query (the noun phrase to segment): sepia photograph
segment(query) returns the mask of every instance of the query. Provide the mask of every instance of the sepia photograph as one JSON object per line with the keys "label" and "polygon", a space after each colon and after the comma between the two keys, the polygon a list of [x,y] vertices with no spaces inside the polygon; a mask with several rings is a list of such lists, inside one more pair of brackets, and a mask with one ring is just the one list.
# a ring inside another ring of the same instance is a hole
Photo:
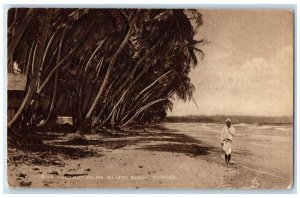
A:
{"label": "sepia photograph", "polygon": [[284,190],[293,188],[294,180],[294,13],[292,9],[211,9],[113,8],[44,8],[43,7],[10,7],[7,12],[6,24],[7,66],[3,69],[7,74],[7,120],[4,121],[7,127],[7,180],[9,188],[52,189],[58,188],[129,189],[268,189]]}

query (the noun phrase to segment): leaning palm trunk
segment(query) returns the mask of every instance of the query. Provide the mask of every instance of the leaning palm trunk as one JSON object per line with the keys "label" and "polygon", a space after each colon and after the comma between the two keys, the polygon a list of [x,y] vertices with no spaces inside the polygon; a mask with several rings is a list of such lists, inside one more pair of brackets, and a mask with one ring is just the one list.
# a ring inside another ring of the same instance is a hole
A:
{"label": "leaning palm trunk", "polygon": [[148,103],[136,111],[136,113],[128,120],[123,124],[120,126],[123,127],[133,122],[135,117],[136,117],[141,113],[143,112],[148,108],[153,105],[168,99],[170,96],[169,94],[167,97],[159,99],[157,99],[149,103]]}
{"label": "leaning palm trunk", "polygon": [[[102,127],[105,124],[103,123],[99,123],[100,119],[102,116],[104,111],[113,100],[123,89],[132,79],[135,72],[138,66],[137,64],[134,69],[132,71],[128,79],[128,76],[124,83],[120,86],[119,87],[114,93],[111,98],[107,101],[106,102],[104,106],[98,115],[95,119],[92,124],[92,127],[94,127],[98,122]],[[122,94],[119,100],[111,112],[111,113],[104,122],[106,122],[109,118],[111,115],[115,110],[121,101],[125,96],[127,92],[130,87],[131,84],[130,84],[126,91]]]}
{"label": "leaning palm trunk", "polygon": [[102,108],[100,112],[97,116],[93,122],[92,127],[94,127],[100,125],[100,123],[99,122],[104,113],[108,106],[115,98],[117,96],[123,91],[125,86],[131,81],[128,88],[126,89],[131,89],[131,88],[140,78],[144,73],[148,70],[149,66],[147,66],[142,70],[144,71],[140,72],[138,76],[132,81],[134,75],[136,70],[145,58],[144,56],[142,59],[140,59],[133,70],[132,71],[129,78],[115,91],[111,97],[105,104]]}
{"label": "leaning palm trunk", "polygon": [[135,68],[132,71],[129,78],[126,79],[124,83],[122,83],[122,85],[118,87],[118,88],[113,94],[108,101],[106,101],[105,105],[103,107],[100,112],[95,119],[95,120],[93,125],[95,125],[100,119],[103,114],[103,113],[111,102],[113,101],[111,100],[114,100],[116,96],[120,94],[123,90],[124,88],[132,78],[138,66],[138,63]]}
{"label": "leaning palm trunk", "polygon": [[31,8],[27,11],[27,12],[25,16],[19,26],[18,26],[13,29],[15,29],[14,33],[15,32],[13,36],[10,40],[8,47],[8,55],[12,55],[14,52],[19,43],[20,40],[28,26],[30,22],[33,18],[37,12],[37,9]]}
{"label": "leaning palm trunk", "polygon": [[108,116],[100,125],[101,128],[108,120],[109,120],[111,116],[115,114],[115,111],[119,104],[123,101],[125,96],[128,91],[128,89],[125,91],[124,92],[117,103],[116,103],[111,112]]}
{"label": "leaning palm trunk", "polygon": [[123,41],[116,52],[113,56],[111,61],[108,67],[105,77],[101,86],[94,101],[87,114],[85,117],[84,121],[81,124],[79,128],[76,132],[76,134],[78,134],[82,135],[82,134],[86,127],[86,125],[91,119],[92,115],[94,112],[98,103],[99,99],[100,99],[105,88],[113,68],[115,65],[121,53],[127,44],[128,42],[135,23],[138,13],[134,16],[134,17],[130,25],[128,32]]}
{"label": "leaning palm trunk", "polygon": [[[51,119],[55,105],[57,98],[57,89],[58,85],[59,69],[57,69],[56,72],[55,76],[53,92],[52,97],[50,108],[49,112],[46,119],[41,123],[37,126],[43,126]],[[64,31],[60,41],[59,46],[57,58],[57,63],[59,60],[61,55],[62,45],[64,39],[65,33],[65,31]],[[45,59],[45,55],[44,55],[42,64],[42,66]],[[49,46],[49,42],[45,52],[45,54]],[[53,39],[54,35],[53,33],[53,35],[50,40]]]}
{"label": "leaning palm trunk", "polygon": [[132,106],[126,107],[131,110],[129,111],[128,111],[126,115],[123,115],[119,122],[120,123],[124,123],[126,119],[134,114],[141,108],[146,104],[158,98],[165,96],[161,94],[159,96],[157,92],[158,90],[154,87],[150,90],[142,97],[137,100],[134,101],[134,106]]}
{"label": "leaning palm trunk", "polygon": [[31,45],[31,48],[30,49],[28,58],[26,66],[24,73],[27,75],[29,75],[30,70],[29,69],[31,62],[32,53],[35,45],[35,41],[33,41]]}
{"label": "leaning palm trunk", "polygon": [[[141,99],[138,98],[145,92],[155,85],[158,81],[171,72],[172,71],[169,71],[165,73],[158,78],[145,88],[134,98],[134,102],[135,100],[136,102],[132,108],[131,109],[126,116],[123,117],[121,121],[124,121],[132,112],[136,111],[136,108],[138,104],[139,106]],[[145,96],[147,96],[146,94]]]}
{"label": "leaning palm trunk", "polygon": [[169,71],[167,72],[162,75],[149,85],[140,92],[135,98],[136,99],[140,96],[146,91],[155,85],[158,81],[171,72],[172,71]]}
{"label": "leaning palm trunk", "polygon": [[53,40],[53,39],[55,36],[57,32],[54,32],[50,39],[49,40],[43,56],[42,62],[40,67],[38,77],[37,83],[37,87],[38,89],[40,85],[41,75],[43,71],[43,67],[45,62],[46,56],[48,52],[50,46]]}
{"label": "leaning palm trunk", "polygon": [[157,91],[155,89],[151,89],[149,92],[145,93],[143,97],[138,99],[139,100],[135,99],[133,103],[132,102],[133,106],[131,105],[130,105],[126,108],[131,110],[128,110],[126,114],[122,116],[122,119],[121,117],[120,122],[125,122],[123,121],[127,119],[125,118],[127,118],[133,113],[142,105],[143,105],[143,101],[148,98],[153,94],[156,94],[153,92]]}
{"label": "leaning palm trunk", "polygon": [[78,48],[79,47],[80,47],[85,38],[91,29],[94,23],[95,22],[92,22],[87,29],[87,30],[81,41],[70,51],[69,52],[68,54],[64,56],[64,58],[59,61],[60,62],[56,64],[50,72],[47,77],[37,91],[37,93],[41,93],[41,92],[49,82],[52,78],[56,71],[65,61],[69,59]]}
{"label": "leaning palm trunk", "polygon": [[[96,90],[100,83],[101,86],[101,81],[99,75],[100,75],[100,71],[104,62],[104,57],[103,56],[97,65],[95,71],[97,71],[98,72],[93,72],[93,74],[88,77],[92,78],[94,79],[90,79],[90,81],[94,81],[92,84],[92,86],[88,86],[88,84],[85,89],[88,89],[88,94],[84,93],[85,98],[82,105],[77,107],[80,110],[78,110],[81,115],[86,115],[94,100],[97,93],[95,93],[95,88]],[[116,81],[119,74],[117,76],[110,85],[107,89],[106,93],[103,98],[107,98],[108,94],[109,91],[112,85],[114,85],[115,80]],[[94,74],[94,73],[96,73],[95,77]],[[81,119],[82,121],[82,118]]]}
{"label": "leaning palm trunk", "polygon": [[19,8],[15,8],[15,12],[13,21],[9,27],[8,28],[7,30],[9,33],[10,31],[13,36],[14,32],[14,26],[17,21],[18,9]]}
{"label": "leaning palm trunk", "polygon": [[[107,88],[106,93],[102,96],[104,97],[101,97],[105,99],[100,102],[105,102],[105,104],[109,104],[107,103],[111,104],[111,97],[110,99],[106,99],[110,97],[110,95],[109,95],[112,88],[113,87],[117,86],[116,83],[117,85],[117,80],[118,80],[120,75],[122,74],[120,73],[118,73],[114,78],[114,79]],[[97,119],[93,119],[92,124],[92,128],[94,127],[96,122],[98,122],[98,120]]]}
{"label": "leaning palm trunk", "polygon": [[41,32],[39,33],[42,35],[37,37],[38,41],[37,42],[37,54],[35,58],[36,59],[34,64],[33,67],[31,79],[27,93],[20,107],[16,113],[13,117],[9,122],[7,126],[8,128],[11,127],[21,114],[26,107],[27,107],[31,100],[33,94],[36,89],[36,85],[37,81],[39,68],[41,64],[44,50],[46,42],[48,32],[50,25],[50,21],[52,13],[51,9],[46,10],[46,14],[42,16],[41,24],[45,24],[44,25]]}
{"label": "leaning palm trunk", "polygon": [[[78,102],[80,106],[81,107],[83,106],[82,104],[83,88],[85,84],[86,80],[87,72],[88,74],[88,69],[90,65],[92,60],[96,54],[101,48],[107,39],[107,37],[103,40],[102,40],[100,44],[96,48],[90,57],[83,70],[81,77],[81,79],[79,87],[79,102]],[[88,101],[87,99],[85,106],[84,104],[84,106],[84,107],[85,108],[80,108],[81,114],[83,114],[82,111],[83,109],[83,112],[86,108],[85,107],[87,105]]]}

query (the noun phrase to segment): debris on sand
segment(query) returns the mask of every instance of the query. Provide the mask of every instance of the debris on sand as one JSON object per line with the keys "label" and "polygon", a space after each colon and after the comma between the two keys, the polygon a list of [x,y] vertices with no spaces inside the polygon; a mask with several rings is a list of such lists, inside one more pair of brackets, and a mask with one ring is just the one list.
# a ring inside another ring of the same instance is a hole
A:
{"label": "debris on sand", "polygon": [[88,145],[89,143],[88,139],[84,136],[79,134],[74,134],[68,139],[67,143],[75,145]]}
{"label": "debris on sand", "polygon": [[137,167],[142,168],[143,168],[143,165],[140,165]]}
{"label": "debris on sand", "polygon": [[92,171],[90,170],[92,169],[88,168],[83,171]]}
{"label": "debris on sand", "polygon": [[[33,152],[26,152],[21,150],[13,153],[12,149],[8,149],[9,160],[9,164],[17,167],[18,166],[24,164],[32,166],[33,165],[37,165],[32,169],[34,170],[38,168],[37,166],[45,165],[46,166],[52,165],[59,166],[63,166],[65,165],[57,154],[58,153],[54,153],[46,151],[42,150],[43,151]],[[46,146],[42,148],[45,149],[57,149],[56,147],[52,146]],[[69,152],[68,148],[61,148],[64,149],[70,153],[72,153],[72,147],[70,151]],[[64,152],[66,152],[65,151],[61,151]]]}
{"label": "debris on sand", "polygon": [[49,184],[55,183],[51,180],[45,180],[42,182],[44,185],[45,186],[49,186]]}
{"label": "debris on sand", "polygon": [[57,171],[52,171],[50,172],[48,173],[50,174],[59,175]]}
{"label": "debris on sand", "polygon": [[75,177],[80,176],[89,175],[86,173],[70,173],[72,174],[67,173],[63,175],[66,177]]}
{"label": "debris on sand", "polygon": [[65,163],[59,160],[56,160],[51,163],[54,165],[62,167],[65,167]]}
{"label": "debris on sand", "polygon": [[127,146],[126,143],[120,143],[120,144],[113,146],[112,149],[119,149],[124,147]]}
{"label": "debris on sand", "polygon": [[16,176],[24,178],[26,177],[26,174],[24,173],[20,173]]}
{"label": "debris on sand", "polygon": [[25,186],[23,187],[31,186],[32,182],[30,181],[22,181],[18,184],[20,184],[20,186]]}
{"label": "debris on sand", "polygon": [[33,167],[32,170],[41,170],[39,168],[35,167]]}

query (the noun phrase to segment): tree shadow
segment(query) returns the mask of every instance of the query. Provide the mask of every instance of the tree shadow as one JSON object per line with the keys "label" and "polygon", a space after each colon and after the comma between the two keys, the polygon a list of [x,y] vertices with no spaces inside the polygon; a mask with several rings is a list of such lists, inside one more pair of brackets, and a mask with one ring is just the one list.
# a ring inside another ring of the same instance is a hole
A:
{"label": "tree shadow", "polygon": [[73,147],[61,146],[55,145],[51,145],[45,144],[45,145],[38,147],[35,151],[47,153],[48,152],[49,154],[49,151],[52,155],[56,155],[61,154],[68,158],[73,159],[77,159],[85,157],[92,157],[98,154],[93,150],[87,148]]}
{"label": "tree shadow", "polygon": [[[181,133],[162,127],[150,132],[145,132],[140,129],[140,132],[126,133],[119,135],[114,134],[110,135],[106,133],[92,136],[91,134],[87,134],[88,144],[84,145],[73,144],[67,141],[66,136],[58,133],[43,133],[39,135],[43,140],[47,140],[45,144],[36,148],[31,148],[32,151],[44,152],[45,153],[50,152],[54,155],[61,154],[68,158],[73,159],[100,156],[95,150],[95,148],[100,147],[113,150],[118,149],[125,149],[129,146],[134,146],[133,149],[140,150],[150,151],[167,152],[183,154],[193,157],[207,155],[213,152],[223,152],[218,148],[206,145],[202,141]],[[48,157],[46,155],[42,157]]]}
{"label": "tree shadow", "polygon": [[194,157],[201,155],[206,155],[210,153],[211,149],[211,147],[199,146],[201,145],[193,144],[177,144],[170,143],[166,144],[152,145],[143,146],[142,148],[138,148],[136,149],[150,151],[167,152],[176,153],[185,154],[189,156]]}
{"label": "tree shadow", "polygon": [[35,145],[30,148],[25,149],[15,152],[11,152],[9,148],[8,157],[8,158],[11,163],[20,164],[24,163],[29,165],[33,165],[56,166],[64,166],[65,164],[64,160],[69,159],[77,159],[89,157],[99,157],[104,156],[92,150],[81,148],[75,148],[62,146],[42,144],[43,145]]}
{"label": "tree shadow", "polygon": [[[106,135],[97,139],[89,140],[87,146],[100,147],[113,150],[118,149],[124,149],[129,146],[134,146],[134,149],[151,151],[166,152],[178,153],[185,154],[189,156],[193,156],[206,155],[211,151],[217,151],[216,147],[204,146],[203,142],[194,138],[184,134],[174,133],[174,131],[166,132],[169,129],[164,129],[164,131],[151,132],[145,133],[146,132],[134,133],[130,134],[126,136],[108,136]],[[73,146],[79,146],[71,144],[67,141],[58,141],[53,143],[54,145]]]}
{"label": "tree shadow", "polygon": [[[131,145],[137,144],[137,141],[135,140],[124,140],[117,138],[119,139],[115,138],[117,139],[109,140],[88,140],[88,142],[84,145],[81,146],[86,146],[103,147],[109,149],[118,149]],[[67,141],[61,141],[59,142],[54,142],[53,144],[57,145],[72,146],[79,146],[81,145],[71,143]]]}
{"label": "tree shadow", "polygon": [[49,133],[50,132],[46,133],[39,133],[41,132],[37,133],[39,138],[43,139],[41,140],[46,140],[48,141],[61,139],[62,135],[58,133],[51,133],[53,132]]}
{"label": "tree shadow", "polygon": [[192,137],[188,136],[184,134],[181,134],[169,132],[170,133],[164,132],[160,132],[158,133],[147,133],[141,134],[137,137],[139,137],[139,140],[144,140],[144,141],[148,140],[155,141],[164,141],[182,143],[189,143],[200,144],[203,142]]}
{"label": "tree shadow", "polygon": [[203,141],[199,140],[187,135],[179,133],[174,133],[177,132],[169,129],[165,129],[161,132],[153,133],[144,134],[146,133],[144,133],[138,136],[138,141],[146,143],[151,143],[148,145],[143,145],[135,149],[141,150],[152,151],[165,152],[178,153],[187,155],[191,157],[201,156],[210,154],[212,152],[220,152],[218,148],[212,146],[206,145]]}
{"label": "tree shadow", "polygon": [[8,142],[8,158],[10,163],[20,164],[24,163],[30,165],[42,165],[49,166],[53,165],[58,166],[64,166],[64,159],[76,159],[88,157],[100,156],[95,150],[87,148],[56,145],[50,144],[55,140],[63,140],[63,136],[61,134],[43,133],[35,133],[33,132],[29,133],[25,133],[20,131],[10,131],[11,141]]}

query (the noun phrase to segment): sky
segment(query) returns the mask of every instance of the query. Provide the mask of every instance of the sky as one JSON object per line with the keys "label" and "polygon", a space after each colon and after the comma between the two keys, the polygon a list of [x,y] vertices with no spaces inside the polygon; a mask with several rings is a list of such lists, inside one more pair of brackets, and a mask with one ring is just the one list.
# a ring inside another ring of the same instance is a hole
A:
{"label": "sky", "polygon": [[209,43],[201,47],[205,54],[205,58],[199,62],[196,68],[191,71],[189,75],[196,89],[194,95],[197,107],[193,101],[188,102],[174,101],[174,106],[172,112],[168,112],[168,116],[195,115],[214,115],[218,114],[227,115],[246,115],[269,116],[293,116],[293,13],[287,10],[202,10],[204,24],[196,36],[198,39],[205,38]]}

